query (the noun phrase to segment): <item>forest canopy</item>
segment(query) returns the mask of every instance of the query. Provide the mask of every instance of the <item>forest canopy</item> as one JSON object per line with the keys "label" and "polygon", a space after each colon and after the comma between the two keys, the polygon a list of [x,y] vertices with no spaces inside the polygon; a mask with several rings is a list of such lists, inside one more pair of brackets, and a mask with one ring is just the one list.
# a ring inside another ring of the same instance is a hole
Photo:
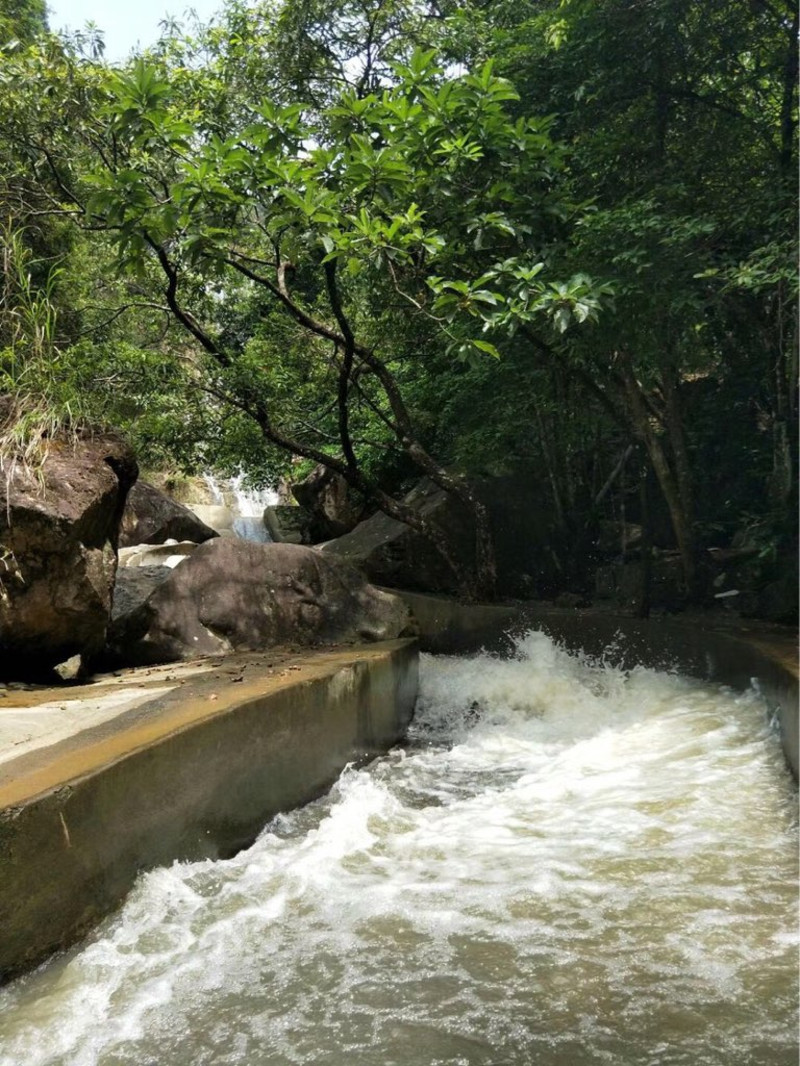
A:
{"label": "forest canopy", "polygon": [[[746,545],[766,581],[796,549],[797,299],[796,248],[797,10],[782,0],[521,0],[512,3],[424,3],[408,0],[229,2],[212,25],[168,25],[156,46],[118,66],[106,64],[96,29],[66,39],[51,35],[39,0],[0,0],[3,109],[0,115],[0,393],[6,397],[3,448],[27,449],[58,427],[107,423],[129,435],[145,465],[246,472],[272,483],[297,463],[324,463],[386,512],[431,537],[469,594],[489,596],[494,588],[491,537],[473,483],[487,474],[534,471],[553,522],[559,569],[585,579],[587,547],[605,519],[647,520],[679,553],[687,593],[701,595],[703,552]],[[404,489],[424,474],[476,515],[475,566],[463,570],[439,529],[403,502]]]}

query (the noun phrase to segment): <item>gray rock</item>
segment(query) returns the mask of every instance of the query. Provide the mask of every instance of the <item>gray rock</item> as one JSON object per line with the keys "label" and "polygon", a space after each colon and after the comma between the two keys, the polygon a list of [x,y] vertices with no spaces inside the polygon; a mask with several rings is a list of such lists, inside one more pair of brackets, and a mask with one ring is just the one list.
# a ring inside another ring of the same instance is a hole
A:
{"label": "gray rock", "polygon": [[166,540],[204,542],[218,535],[214,529],[204,523],[188,508],[177,502],[160,490],[144,482],[137,482],[131,490],[123,516],[119,542],[121,547],[143,544],[163,544]]}
{"label": "gray rock", "polygon": [[368,516],[369,512],[363,496],[349,485],[343,477],[323,466],[316,466],[306,478],[292,486],[292,493],[299,504],[310,516],[310,543],[316,543],[339,537],[349,532]]}
{"label": "gray rock", "polygon": [[226,504],[193,504],[191,508],[193,514],[206,525],[211,528],[220,536],[232,537],[236,535],[234,529],[235,514]]}
{"label": "gray rock", "polygon": [[[487,508],[495,544],[498,595],[531,597],[545,595],[560,580],[552,555],[547,549],[551,536],[550,515],[541,503],[544,494],[535,478],[521,475],[488,478],[474,484],[475,492]],[[404,524],[378,512],[359,524],[353,531],[321,547],[324,554],[341,558],[360,568],[376,584],[412,590],[446,593],[457,592],[457,585],[450,569],[428,540]],[[405,501],[439,524],[446,532],[453,551],[466,566],[474,563],[474,528],[470,514],[461,503],[424,478],[406,497]]]}
{"label": "gray rock", "polygon": [[86,676],[86,669],[82,657],[76,654],[64,662],[55,666],[54,671],[61,681],[67,682],[80,680]]}
{"label": "gray rock", "polygon": [[[139,607],[115,620],[109,640],[112,655],[131,665],[173,661],[217,654],[234,649],[258,649],[286,643],[312,645],[390,639],[412,631],[408,609],[400,599],[370,586],[360,573],[338,559],[327,559],[314,549],[288,544],[259,544],[222,538],[203,544],[162,582]],[[138,567],[129,573],[142,573]]]}
{"label": "gray rock", "polygon": [[146,566],[120,567],[117,571],[113,594],[112,621],[116,621],[130,614],[144,603],[160,584],[169,578],[172,573],[171,567],[160,565]]}
{"label": "gray rock", "polygon": [[623,549],[627,552],[640,548],[642,540],[642,529],[641,525],[616,521],[604,521],[599,524],[596,546],[598,552],[605,556],[617,556],[621,554]]}
{"label": "gray rock", "polygon": [[131,450],[116,437],[88,436],[73,441],[50,441],[44,462],[37,471],[8,461],[0,483],[0,676],[41,672],[77,655],[91,656],[102,647],[110,614],[119,525],[128,492],[138,472]]}
{"label": "gray rock", "polygon": [[169,541],[163,544],[152,545],[148,544],[141,544],[120,549],[118,555],[118,563],[120,568],[142,567],[158,567],[162,566],[171,567],[178,565],[198,547],[197,543],[186,541],[181,542]]}
{"label": "gray rock", "polygon": [[578,593],[566,591],[556,596],[554,601],[555,607],[573,609],[587,606],[588,604],[586,597]]}
{"label": "gray rock", "polygon": [[[376,584],[434,592],[456,592],[455,580],[450,570],[428,540],[404,524],[381,513],[376,513],[347,534],[323,545],[321,551],[325,556],[340,558],[364,571],[368,578]],[[426,481],[406,496],[406,502],[415,505],[420,511],[448,528],[455,551],[464,558],[468,558],[472,547],[467,515],[460,514],[460,521],[448,521],[459,506],[449,500],[446,493]]]}
{"label": "gray rock", "polygon": [[263,519],[272,541],[277,543],[308,544],[313,543],[311,532],[312,519],[310,514],[302,507],[294,505],[275,505],[265,509]]}
{"label": "gray rock", "polygon": [[[656,554],[652,561],[649,596],[650,606],[656,610],[676,611],[685,608],[687,600],[680,559],[675,551]],[[626,563],[603,566],[596,571],[594,595],[598,599],[613,601],[619,608],[627,610],[638,604],[642,589],[642,565],[639,560]]]}
{"label": "gray rock", "polygon": [[763,619],[770,622],[796,626],[798,615],[798,563],[797,556],[783,560],[783,571],[779,577],[770,582],[750,596],[743,613]]}

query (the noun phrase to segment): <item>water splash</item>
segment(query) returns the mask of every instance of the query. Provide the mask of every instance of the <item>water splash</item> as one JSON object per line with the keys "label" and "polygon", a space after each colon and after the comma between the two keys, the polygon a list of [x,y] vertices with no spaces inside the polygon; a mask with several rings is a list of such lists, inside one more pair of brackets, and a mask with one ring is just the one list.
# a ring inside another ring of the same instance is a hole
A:
{"label": "water splash", "polygon": [[273,506],[278,503],[278,493],[272,488],[253,489],[245,487],[245,478],[243,474],[239,474],[230,479],[228,483],[233,497],[235,510],[238,515],[244,517],[261,517],[265,508],[269,506]]}

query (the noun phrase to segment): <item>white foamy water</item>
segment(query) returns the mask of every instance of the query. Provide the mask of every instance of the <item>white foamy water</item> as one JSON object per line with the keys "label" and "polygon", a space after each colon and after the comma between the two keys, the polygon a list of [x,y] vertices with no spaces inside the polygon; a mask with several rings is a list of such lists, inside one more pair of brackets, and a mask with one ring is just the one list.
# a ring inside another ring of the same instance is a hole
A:
{"label": "white foamy water", "polygon": [[629,674],[567,656],[541,634],[529,634],[512,660],[424,657],[420,707],[408,745],[360,771],[348,771],[326,799],[273,821],[251,848],[228,861],[181,864],[143,876],[120,913],[82,947],[0,992],[1,1066],[285,1066],[585,1066],[604,1063],[643,1066],[794,1066],[797,1062],[797,873],[796,796],[760,699],[641,669]]}
{"label": "white foamy water", "polygon": [[214,505],[229,508],[232,514],[232,528],[235,534],[242,539],[262,543],[270,542],[271,538],[263,520],[264,510],[278,503],[278,492],[269,488],[255,489],[245,487],[245,477],[242,473],[222,481],[211,474],[204,474],[203,478],[210,492]]}

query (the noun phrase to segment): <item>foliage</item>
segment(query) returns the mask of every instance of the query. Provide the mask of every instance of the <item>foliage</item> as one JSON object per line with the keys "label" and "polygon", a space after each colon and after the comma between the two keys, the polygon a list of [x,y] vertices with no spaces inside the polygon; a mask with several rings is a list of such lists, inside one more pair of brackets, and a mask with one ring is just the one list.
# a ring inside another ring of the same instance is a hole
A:
{"label": "foliage", "polygon": [[[517,0],[513,3],[293,0],[247,4],[232,0],[211,27],[169,25],[151,53],[115,71],[99,63],[90,43],[20,33],[0,74],[9,104],[0,120],[0,176],[12,229],[25,232],[32,289],[56,307],[62,365],[93,368],[80,393],[94,412],[126,426],[151,460],[235,466],[238,455],[260,470],[286,468],[280,452],[326,461],[387,497],[415,472],[503,470],[520,458],[540,468],[575,568],[602,513],[617,515],[627,489],[612,473],[632,445],[649,458],[692,586],[701,548],[731,541],[741,528],[758,529],[761,546],[784,550],[796,535],[797,371],[795,174],[797,12],[783,0],[623,0]],[[86,235],[68,236],[76,219]]]}
{"label": "foliage", "polygon": [[32,463],[39,457],[43,442],[57,435],[79,429],[84,421],[81,391],[73,363],[58,347],[56,331],[57,311],[51,298],[59,275],[57,270],[51,270],[41,288],[34,285],[30,268],[35,265],[20,233],[8,230],[0,235],[0,461],[19,458]]}
{"label": "foliage", "polygon": [[[717,0],[701,5],[679,0],[616,3],[609,0],[567,0],[483,7],[479,48],[488,40],[528,103],[557,113],[553,130],[570,146],[570,179],[576,199],[592,197],[594,207],[575,227],[567,262],[613,283],[615,298],[605,304],[599,330],[567,336],[557,347],[592,390],[647,448],[683,549],[687,580],[704,536],[731,538],[743,512],[759,502],[752,485],[765,468],[771,502],[791,514],[796,481],[797,370],[795,172],[797,13],[793,5]],[[733,425],[726,415],[738,411]]]}
{"label": "foliage", "polygon": [[21,44],[29,42],[47,30],[47,10],[44,0],[0,0],[0,45],[6,48],[17,47]]}

